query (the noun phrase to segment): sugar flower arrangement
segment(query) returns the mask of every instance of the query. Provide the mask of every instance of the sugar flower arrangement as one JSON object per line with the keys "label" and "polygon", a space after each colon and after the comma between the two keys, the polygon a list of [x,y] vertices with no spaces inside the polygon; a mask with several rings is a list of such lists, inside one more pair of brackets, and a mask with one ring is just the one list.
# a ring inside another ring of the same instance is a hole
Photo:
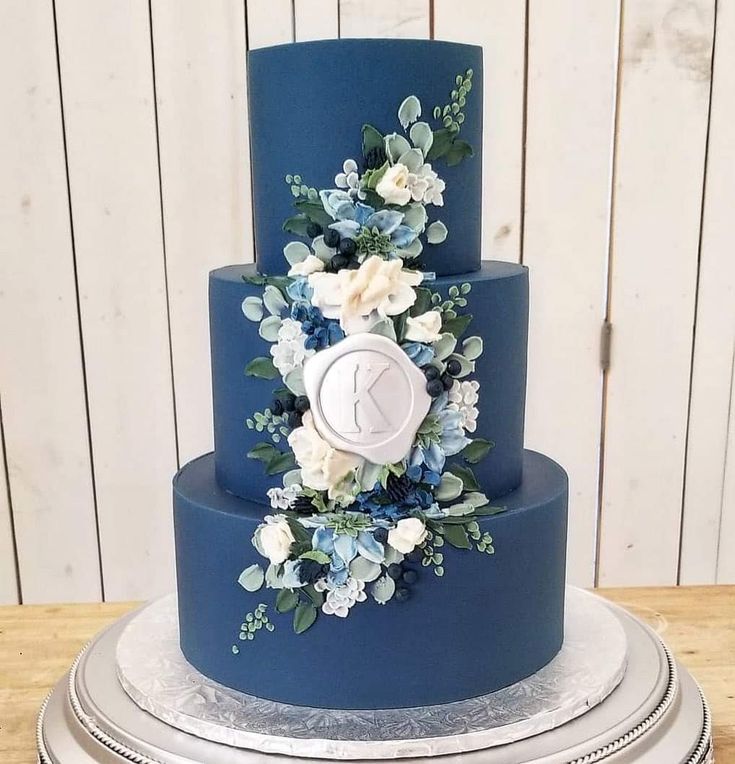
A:
{"label": "sugar flower arrangement", "polygon": [[[245,369],[248,375],[282,382],[269,408],[250,417],[246,426],[269,436],[247,455],[262,462],[268,475],[283,474],[282,485],[267,491],[272,509],[251,540],[264,562],[247,567],[237,580],[250,593],[265,587],[276,590],[276,611],[293,613],[294,631],[305,632],[320,615],[347,617],[352,607],[371,598],[380,605],[408,600],[424,569],[442,577],[445,545],[493,554],[492,538],[481,530],[476,518],[498,512],[483,494],[471,468],[492,449],[492,442],[474,437],[478,415],[479,383],[470,377],[484,348],[480,336],[463,337],[473,317],[463,312],[472,285],[451,286],[446,297],[428,287],[434,277],[420,270],[423,247],[442,243],[450,233],[434,213],[441,208],[446,185],[433,165],[439,159],[453,166],[472,154],[471,146],[459,139],[465,100],[472,87],[472,70],[457,76],[450,106],[434,108],[435,129],[421,119],[422,107],[415,95],[404,99],[397,112],[402,131],[384,135],[369,123],[362,127],[362,160],[347,158],[334,178],[334,189],[310,189],[297,174],[287,176],[297,213],[285,221],[283,229],[298,237],[283,249],[290,268],[286,277],[257,276],[247,279],[263,288],[262,296],[246,297],[242,307],[246,318],[259,324],[259,334],[270,346],[268,355],[253,359]],[[335,448],[320,434],[304,384],[304,367],[316,355],[351,336],[374,333],[395,343],[423,374],[431,405],[403,459],[377,465],[357,454]],[[260,604],[258,615],[242,625],[241,640],[253,640],[267,606]]]}

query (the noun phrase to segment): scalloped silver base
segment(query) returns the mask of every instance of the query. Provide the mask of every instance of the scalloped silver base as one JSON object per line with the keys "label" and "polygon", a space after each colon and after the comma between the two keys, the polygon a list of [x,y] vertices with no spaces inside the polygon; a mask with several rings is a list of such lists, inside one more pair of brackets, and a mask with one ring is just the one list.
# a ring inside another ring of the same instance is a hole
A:
{"label": "scalloped silver base", "polygon": [[[655,633],[628,613],[588,593],[570,588],[567,622],[577,649],[569,651],[562,671],[547,667],[547,681],[537,675],[524,682],[489,696],[471,701],[476,718],[469,723],[461,718],[470,708],[447,714],[447,707],[404,710],[404,716],[424,720],[419,733],[385,735],[383,712],[373,712],[377,731],[371,740],[369,720],[363,719],[360,735],[336,732],[325,737],[325,729],[340,727],[334,712],[284,706],[281,710],[298,716],[270,718],[277,708],[267,708],[242,695],[242,710],[249,708],[259,733],[254,737],[248,734],[248,712],[236,714],[230,727],[217,718],[216,730],[220,741],[210,739],[213,689],[224,690],[228,714],[236,710],[236,694],[207,681],[191,684],[193,703],[175,704],[160,705],[182,665],[161,672],[163,692],[157,692],[155,682],[146,684],[136,667],[135,624],[150,627],[158,614],[158,638],[154,652],[166,649],[166,624],[173,612],[164,599],[126,617],[92,640],[45,702],[39,716],[37,740],[40,764],[84,764],[127,761],[139,764],[246,764],[345,759],[357,760],[407,758],[414,762],[442,754],[442,762],[469,764],[591,764],[598,762],[657,764],[661,762],[695,764],[713,761],[710,717],[706,702],[693,678],[677,664]],[[613,665],[595,673],[581,649],[585,634],[601,648],[601,660],[622,660],[614,645],[627,642],[627,669],[621,682]],[[143,711],[123,689],[117,674],[135,679],[141,705],[153,697],[159,705]],[[580,694],[580,682],[570,684],[572,694],[563,693],[563,674],[573,675],[575,659],[590,686]],[[331,722],[326,728],[317,723],[312,734],[299,730],[299,713],[312,724],[322,716]],[[206,718],[205,726],[191,725],[191,719]],[[146,670],[154,670],[149,652]]]}

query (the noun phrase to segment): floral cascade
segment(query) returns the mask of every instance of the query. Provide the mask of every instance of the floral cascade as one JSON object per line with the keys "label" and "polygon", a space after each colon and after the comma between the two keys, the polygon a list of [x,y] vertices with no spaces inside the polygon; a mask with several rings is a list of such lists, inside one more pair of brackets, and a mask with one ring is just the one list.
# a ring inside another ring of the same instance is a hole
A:
{"label": "floral cascade", "polygon": [[[447,227],[431,212],[441,208],[446,187],[432,163],[440,159],[451,166],[472,155],[472,148],[458,137],[464,120],[462,109],[472,86],[472,70],[457,76],[449,105],[432,110],[437,128],[419,120],[423,107],[414,95],[405,99],[397,112],[403,132],[384,135],[371,125],[362,126],[362,160],[346,159],[334,180],[335,188],[323,190],[308,187],[299,175],[287,175],[297,213],[285,221],[283,229],[306,240],[289,242],[283,250],[290,267],[285,277],[255,276],[247,280],[264,288],[261,296],[248,296],[241,305],[246,318],[259,324],[259,335],[270,344],[269,355],[251,360],[245,374],[269,380],[282,379],[270,407],[246,420],[248,427],[267,436],[247,456],[261,461],[268,475],[283,474],[283,485],[267,491],[274,513],[265,517],[251,540],[264,561],[242,571],[238,582],[250,593],[265,587],[277,590],[275,608],[278,613],[293,612],[293,630],[302,634],[321,614],[346,617],[352,607],[371,598],[381,605],[408,600],[424,569],[442,577],[444,545],[493,554],[492,538],[481,532],[477,519],[497,512],[480,489],[472,469],[492,449],[492,442],[474,437],[478,413],[479,383],[470,378],[484,345],[480,336],[463,337],[473,317],[465,312],[472,285],[451,286],[446,297],[428,288],[434,275],[421,272],[422,248],[442,243],[448,235]],[[360,333],[374,333],[394,342],[423,374],[431,404],[403,460],[377,465],[356,454],[333,447],[319,432],[304,385],[304,366],[318,353]],[[241,640],[254,640],[259,620],[255,618],[240,633]],[[460,456],[450,465],[447,457]]]}

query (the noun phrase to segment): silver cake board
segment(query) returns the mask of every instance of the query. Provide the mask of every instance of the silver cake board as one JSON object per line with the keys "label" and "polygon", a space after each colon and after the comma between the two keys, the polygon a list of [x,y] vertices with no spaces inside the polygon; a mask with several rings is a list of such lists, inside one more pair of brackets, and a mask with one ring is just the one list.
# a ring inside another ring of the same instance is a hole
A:
{"label": "silver cake board", "polygon": [[226,689],[203,676],[185,662],[176,645],[175,601],[171,597],[158,600],[116,622],[92,641],[45,701],[39,716],[37,738],[40,764],[84,764],[127,761],[139,764],[267,764],[345,760],[360,761],[402,759],[407,762],[428,761],[470,764],[592,764],[596,762],[658,764],[696,764],[713,761],[710,713],[695,680],[675,661],[653,630],[625,611],[593,595],[569,587],[565,644],[558,658],[531,678],[480,699],[424,708],[366,712],[311,709],[274,703]]}

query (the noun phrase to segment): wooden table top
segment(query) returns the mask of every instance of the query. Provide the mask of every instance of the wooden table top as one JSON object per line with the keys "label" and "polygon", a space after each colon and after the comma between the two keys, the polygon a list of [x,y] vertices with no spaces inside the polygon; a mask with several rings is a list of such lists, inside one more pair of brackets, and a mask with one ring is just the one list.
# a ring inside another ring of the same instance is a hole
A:
{"label": "wooden table top", "polygon": [[[135,607],[135,603],[98,604],[0,607],[0,760],[5,764],[32,764],[36,762],[34,731],[38,708],[53,685],[66,671],[82,646],[100,630]],[[702,685],[713,712],[717,764],[735,764],[735,586],[702,587],[615,589],[600,590],[600,594],[625,607],[658,630],[679,659]]]}

